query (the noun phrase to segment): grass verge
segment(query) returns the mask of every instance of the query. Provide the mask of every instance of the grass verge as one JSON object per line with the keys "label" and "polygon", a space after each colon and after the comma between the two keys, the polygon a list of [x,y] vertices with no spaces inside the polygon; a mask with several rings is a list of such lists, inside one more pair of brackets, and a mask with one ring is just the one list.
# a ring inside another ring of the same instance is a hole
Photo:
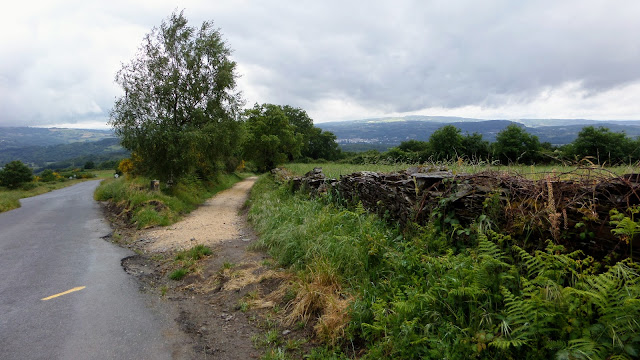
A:
{"label": "grass verge", "polygon": [[136,225],[138,229],[146,228],[154,226],[166,226],[178,221],[182,215],[187,214],[216,193],[229,188],[249,175],[236,173],[219,175],[216,179],[205,181],[194,178],[184,178],[170,188],[163,184],[160,191],[151,191],[149,187],[150,178],[138,177],[131,179],[123,178],[104,180],[94,193],[94,198],[99,201],[108,201],[116,207],[119,215],[125,222]]}

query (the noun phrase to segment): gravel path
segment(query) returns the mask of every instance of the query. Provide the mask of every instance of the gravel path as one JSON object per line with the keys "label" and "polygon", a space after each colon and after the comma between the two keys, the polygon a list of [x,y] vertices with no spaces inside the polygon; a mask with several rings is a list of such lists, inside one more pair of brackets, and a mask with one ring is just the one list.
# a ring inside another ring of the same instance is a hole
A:
{"label": "gravel path", "polygon": [[249,191],[258,177],[250,177],[236,184],[231,188],[221,192],[207,201],[180,221],[168,227],[150,230],[141,236],[148,240],[145,251],[154,252],[163,252],[190,248],[199,243],[211,247],[224,241],[234,239],[241,236],[243,223],[240,211],[248,197]]}

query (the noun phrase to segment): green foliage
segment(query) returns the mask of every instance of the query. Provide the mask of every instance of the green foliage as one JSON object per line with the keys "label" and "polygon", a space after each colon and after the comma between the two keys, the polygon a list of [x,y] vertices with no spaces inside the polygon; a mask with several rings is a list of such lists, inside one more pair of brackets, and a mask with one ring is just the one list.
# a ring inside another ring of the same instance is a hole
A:
{"label": "green foliage", "polygon": [[429,143],[424,141],[414,140],[410,140],[406,141],[403,141],[397,148],[405,152],[421,152],[429,150]]}
{"label": "green foliage", "polygon": [[[416,359],[423,358],[470,359],[626,359],[637,358],[640,346],[640,266],[627,259],[603,271],[600,264],[580,252],[566,253],[563,247],[549,242],[546,249],[529,253],[514,245],[516,240],[492,230],[487,216],[483,215],[470,229],[446,228],[444,232],[433,224],[420,228],[416,226],[406,229],[402,236],[357,208],[348,211],[333,205],[331,194],[318,200],[310,200],[300,195],[292,195],[284,188],[277,188],[269,179],[261,178],[252,193],[250,218],[261,235],[260,246],[269,250],[281,264],[309,273],[329,265],[355,299],[350,310],[351,322],[344,339],[347,344],[359,343],[366,351],[357,357],[365,359]],[[613,217],[624,234],[635,232],[623,217]],[[332,350],[318,349],[315,354],[322,353],[323,358],[342,358]]]}
{"label": "green foliage", "polygon": [[239,93],[235,92],[236,83],[235,64],[230,58],[231,51],[222,39],[220,32],[214,28],[212,22],[204,22],[200,28],[189,27],[182,13],[173,13],[168,19],[146,36],[139,53],[130,63],[123,66],[116,76],[116,82],[123,88],[125,95],[117,99],[111,113],[110,123],[121,140],[122,145],[140,158],[139,170],[143,173],[164,180],[178,178],[198,172],[207,176],[214,174],[225,166],[218,165],[235,154],[240,142],[240,124],[237,119],[242,100]]}
{"label": "green foliage", "polygon": [[[257,181],[252,190],[252,197],[249,218],[261,235],[256,246],[265,249],[282,265],[302,270],[310,266],[328,266],[338,272],[345,282],[362,281],[367,270],[366,264],[376,256],[369,258],[368,253],[374,254],[376,245],[386,237],[393,237],[394,231],[386,228],[383,222],[373,215],[360,214],[346,210],[340,210],[330,204],[306,200],[298,196],[292,197],[286,188],[279,188],[268,178],[263,176]],[[367,243],[362,243],[361,239],[366,239]]]}
{"label": "green foliage", "polygon": [[430,147],[435,160],[455,160],[463,155],[464,151],[463,144],[462,145],[463,139],[460,129],[452,125],[445,125],[432,133],[429,139]]}
{"label": "green foliage", "polygon": [[490,157],[490,147],[489,142],[482,139],[482,135],[478,133],[469,134],[462,136],[460,130],[452,125],[446,125],[436,130],[431,136],[428,142],[413,140],[409,140],[401,143],[398,147],[390,149],[382,155],[383,159],[416,164],[431,161],[454,161],[460,158],[464,158],[475,162],[486,160]]}
{"label": "green foliage", "polygon": [[576,139],[572,144],[569,155],[573,155],[579,159],[590,158],[599,164],[606,163],[611,165],[622,162],[636,161],[639,154],[635,153],[637,145],[623,132],[611,132],[608,128],[602,127],[596,128],[592,126],[585,126],[579,133]]}
{"label": "green foliage", "polygon": [[0,186],[4,186],[10,189],[16,189],[24,183],[33,181],[33,175],[32,170],[20,161],[14,160],[4,165],[4,166],[0,171]]}
{"label": "green foliage", "polygon": [[191,260],[196,261],[212,254],[212,252],[210,248],[202,244],[198,244],[190,249],[181,251],[175,256],[175,261],[186,261]]}
{"label": "green foliage", "polygon": [[513,163],[518,163],[531,164],[536,162],[540,157],[539,153],[541,149],[539,141],[537,137],[529,134],[518,125],[513,124],[508,126],[496,135],[496,141],[493,145],[493,150],[496,157],[502,162],[506,164]]}
{"label": "green foliage", "polygon": [[56,180],[57,179],[56,175],[53,170],[49,169],[45,169],[39,176],[42,182],[51,182]]}
{"label": "green foliage", "polygon": [[627,244],[630,246],[630,257],[633,258],[633,243],[636,235],[640,234],[640,221],[636,221],[635,217],[640,211],[640,206],[635,206],[627,209],[631,216],[630,217],[613,209],[610,212],[611,225],[616,227],[611,231]]}
{"label": "green foliage", "polygon": [[301,149],[303,137],[302,133],[296,133],[296,126],[292,125],[281,107],[271,104],[266,104],[260,105],[256,104],[253,108],[245,112],[246,121],[245,119],[247,136],[244,145],[244,153],[247,158],[255,163],[259,171],[263,172],[271,169],[280,164],[298,157]]}
{"label": "green foliage", "polygon": [[169,274],[169,278],[177,281],[182,279],[183,278],[190,272],[189,269],[185,268],[180,268],[173,271]]}
{"label": "green foliage", "polygon": [[310,132],[308,143],[305,151],[304,147],[301,156],[313,159],[336,160],[341,157],[341,152],[336,141],[336,137],[332,132],[324,131],[317,127],[313,127]]}
{"label": "green foliage", "polygon": [[464,154],[468,159],[472,161],[476,161],[485,160],[490,158],[490,143],[483,139],[482,135],[476,132],[472,134],[465,135],[462,139],[462,147],[464,150]]}

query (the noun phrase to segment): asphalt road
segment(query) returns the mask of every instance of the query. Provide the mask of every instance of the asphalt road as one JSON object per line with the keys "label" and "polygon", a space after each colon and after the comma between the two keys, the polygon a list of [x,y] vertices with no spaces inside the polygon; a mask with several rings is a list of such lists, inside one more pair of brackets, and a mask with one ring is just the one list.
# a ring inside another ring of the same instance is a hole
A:
{"label": "asphalt road", "polygon": [[[101,239],[111,231],[92,195],[99,182],[90,181],[28,199],[23,199],[21,208],[0,214],[0,359],[163,359],[180,358],[181,334],[174,323],[151,305],[149,297],[141,294],[136,280],[124,272],[120,265],[121,259],[133,253]],[[75,291],[46,300],[42,299],[73,289]]]}

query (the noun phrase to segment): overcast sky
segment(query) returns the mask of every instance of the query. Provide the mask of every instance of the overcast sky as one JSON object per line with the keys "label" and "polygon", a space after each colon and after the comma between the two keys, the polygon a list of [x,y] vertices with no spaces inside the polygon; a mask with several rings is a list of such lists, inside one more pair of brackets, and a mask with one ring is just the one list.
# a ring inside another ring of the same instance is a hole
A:
{"label": "overcast sky", "polygon": [[113,80],[122,63],[131,61],[145,34],[176,10],[183,9],[191,25],[197,27],[205,20],[213,20],[234,52],[233,57],[238,64],[239,84],[248,106],[257,103],[287,104],[305,109],[316,122],[414,114],[464,116],[489,119],[548,118],[640,119],[640,1],[588,1],[471,1],[347,1],[226,1],[222,0],[180,1],[149,0],[71,1],[41,1],[13,1],[3,5],[0,26],[0,126],[44,126],[105,127],[112,103],[122,93]]}

